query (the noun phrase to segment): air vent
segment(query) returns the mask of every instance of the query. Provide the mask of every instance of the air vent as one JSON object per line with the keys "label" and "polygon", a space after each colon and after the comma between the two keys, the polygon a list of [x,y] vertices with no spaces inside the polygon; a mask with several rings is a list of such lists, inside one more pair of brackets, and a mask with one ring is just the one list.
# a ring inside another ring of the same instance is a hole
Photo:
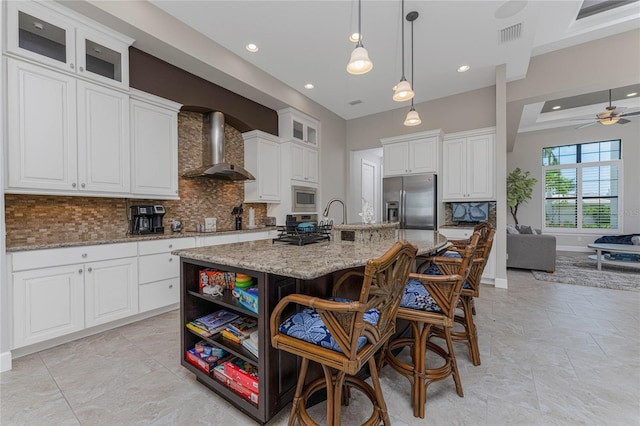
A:
{"label": "air vent", "polygon": [[504,28],[500,31],[500,44],[502,44],[516,40],[520,39],[522,34],[522,22],[514,25]]}
{"label": "air vent", "polygon": [[354,106],[363,102],[360,100],[355,100],[350,102],[349,101],[349,105]]}

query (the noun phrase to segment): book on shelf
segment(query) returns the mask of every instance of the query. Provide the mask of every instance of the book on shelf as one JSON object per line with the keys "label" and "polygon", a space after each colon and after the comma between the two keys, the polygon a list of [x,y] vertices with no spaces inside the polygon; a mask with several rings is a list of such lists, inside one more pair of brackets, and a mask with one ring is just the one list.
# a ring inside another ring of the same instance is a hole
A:
{"label": "book on shelf", "polygon": [[193,321],[189,323],[186,323],[186,327],[199,335],[203,337],[210,337],[214,334],[203,328],[198,324]]}
{"label": "book on shelf", "polygon": [[193,321],[199,325],[213,334],[217,333],[221,331],[225,328],[228,323],[238,318],[240,316],[237,314],[223,309],[198,318]]}
{"label": "book on shelf", "polygon": [[220,332],[221,336],[225,339],[229,340],[235,343],[240,344],[244,338],[235,334],[235,333],[225,328],[225,329]]}
{"label": "book on shelf", "polygon": [[258,323],[256,319],[251,317],[240,317],[228,323],[226,329],[227,329],[234,333],[234,334],[243,338],[247,338],[252,330],[256,328]]}
{"label": "book on shelf", "polygon": [[250,352],[256,357],[259,357],[258,342],[258,331],[259,330],[255,329],[249,333],[249,337],[241,342],[242,346]]}

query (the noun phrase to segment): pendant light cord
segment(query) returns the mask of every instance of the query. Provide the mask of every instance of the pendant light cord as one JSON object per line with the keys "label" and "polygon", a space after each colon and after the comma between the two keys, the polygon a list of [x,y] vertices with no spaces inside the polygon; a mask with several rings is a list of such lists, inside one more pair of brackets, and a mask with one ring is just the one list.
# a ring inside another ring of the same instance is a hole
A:
{"label": "pendant light cord", "polygon": [[[414,20],[412,20],[411,23],[411,81],[412,87],[415,93],[414,69],[414,25],[413,27]],[[413,98],[411,99],[412,105],[412,109],[414,105],[414,99]],[[404,17],[404,12],[403,15]]]}
{"label": "pendant light cord", "polygon": [[361,24],[361,0],[358,0],[358,35],[358,42],[357,46],[362,47],[363,47],[362,39]]}
{"label": "pendant light cord", "polygon": [[404,53],[404,18],[405,20],[404,11],[404,0],[402,0],[401,3],[401,29],[402,59],[401,57],[402,63],[402,76],[401,80],[405,80],[405,74]]}

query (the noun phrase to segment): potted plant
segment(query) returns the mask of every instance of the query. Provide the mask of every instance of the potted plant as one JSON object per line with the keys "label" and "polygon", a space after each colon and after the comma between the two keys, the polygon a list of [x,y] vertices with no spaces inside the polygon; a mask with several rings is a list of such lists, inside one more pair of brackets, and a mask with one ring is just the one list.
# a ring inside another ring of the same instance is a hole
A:
{"label": "potted plant", "polygon": [[519,205],[528,202],[532,195],[533,186],[537,183],[537,178],[529,177],[530,173],[529,171],[522,172],[520,168],[515,168],[507,177],[507,204],[514,219],[516,226],[518,223],[517,214]]}

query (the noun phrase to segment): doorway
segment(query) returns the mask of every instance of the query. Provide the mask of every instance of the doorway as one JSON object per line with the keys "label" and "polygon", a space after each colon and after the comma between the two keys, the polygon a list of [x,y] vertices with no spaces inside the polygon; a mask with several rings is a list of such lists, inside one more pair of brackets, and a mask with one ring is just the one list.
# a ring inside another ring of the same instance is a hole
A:
{"label": "doorway", "polygon": [[348,210],[348,223],[358,223],[362,221],[361,215],[357,214],[363,211],[363,199],[373,207],[374,215],[374,219],[378,224],[381,220],[381,190],[382,168],[382,148],[365,150],[351,151],[349,170],[350,175],[348,191],[348,203],[350,207]]}

